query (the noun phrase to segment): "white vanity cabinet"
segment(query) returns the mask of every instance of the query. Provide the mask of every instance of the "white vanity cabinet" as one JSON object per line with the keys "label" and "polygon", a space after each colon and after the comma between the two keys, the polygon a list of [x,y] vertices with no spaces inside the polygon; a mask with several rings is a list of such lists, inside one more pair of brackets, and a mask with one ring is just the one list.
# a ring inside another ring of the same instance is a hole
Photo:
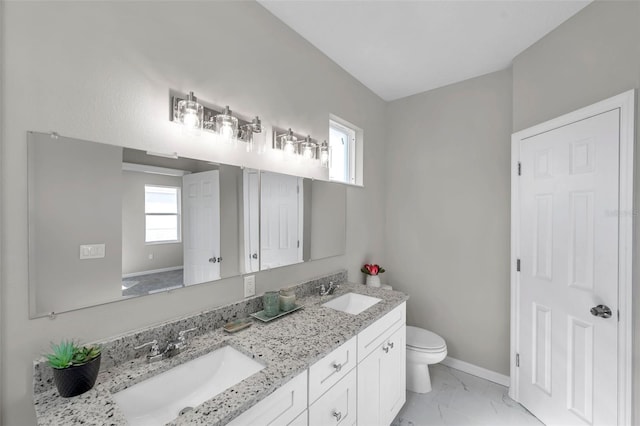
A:
{"label": "white vanity cabinet", "polygon": [[298,376],[231,422],[232,426],[276,425],[289,426],[389,426],[405,402],[406,364],[406,303],[403,303],[314,364]]}
{"label": "white vanity cabinet", "polygon": [[287,426],[293,424],[299,426],[307,425],[307,417],[306,413],[307,405],[307,370],[306,370],[278,389],[272,394],[252,407],[230,422],[228,425],[237,426]]}
{"label": "white vanity cabinet", "polygon": [[406,303],[404,303],[363,331],[358,336],[358,354],[357,381],[358,395],[357,399],[358,411],[358,424],[364,426],[389,425],[404,405],[406,398]]}

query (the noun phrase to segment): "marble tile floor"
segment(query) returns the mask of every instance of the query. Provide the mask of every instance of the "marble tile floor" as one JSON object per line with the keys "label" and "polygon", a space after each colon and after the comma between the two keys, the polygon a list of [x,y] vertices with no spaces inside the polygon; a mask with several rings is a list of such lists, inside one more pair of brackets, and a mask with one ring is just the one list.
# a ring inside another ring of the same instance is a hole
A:
{"label": "marble tile floor", "polygon": [[519,404],[509,398],[506,387],[443,365],[439,364],[430,366],[433,391],[426,394],[419,394],[407,391],[407,398],[406,403],[392,423],[392,426],[416,426],[429,425],[440,426],[444,425],[461,426],[471,425],[510,426],[525,426],[544,425],[540,421]]}

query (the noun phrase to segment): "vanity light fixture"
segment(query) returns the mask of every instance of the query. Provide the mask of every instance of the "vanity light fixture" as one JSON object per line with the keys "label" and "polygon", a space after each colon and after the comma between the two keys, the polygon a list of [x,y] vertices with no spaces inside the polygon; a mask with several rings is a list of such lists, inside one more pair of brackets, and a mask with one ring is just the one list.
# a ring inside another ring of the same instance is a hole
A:
{"label": "vanity light fixture", "polygon": [[190,92],[187,99],[182,99],[177,102],[177,107],[174,111],[174,115],[178,122],[182,124],[186,129],[193,130],[198,130],[202,128],[203,123],[204,109],[202,105],[197,102],[197,98],[195,97],[193,92]]}
{"label": "vanity light fixture", "polygon": [[318,142],[309,135],[305,137],[293,132],[290,127],[287,131],[273,127],[273,148],[281,151],[295,158],[304,158],[308,160],[316,160],[320,158],[321,151]]}
{"label": "vanity light fixture", "polygon": [[[201,105],[191,91],[186,98],[179,95],[175,95],[171,96],[171,120],[181,124],[186,128],[199,130],[200,129],[217,133],[226,139],[233,142],[237,140],[252,144],[254,133],[262,133],[262,127],[261,122],[258,116],[250,121],[234,116],[228,105],[222,110]],[[248,145],[247,150],[251,150]]]}
{"label": "vanity light fixture", "polygon": [[329,150],[329,146],[326,140],[324,140],[320,146],[319,149],[319,154],[321,165],[322,167],[329,168],[329,157],[330,159]]}

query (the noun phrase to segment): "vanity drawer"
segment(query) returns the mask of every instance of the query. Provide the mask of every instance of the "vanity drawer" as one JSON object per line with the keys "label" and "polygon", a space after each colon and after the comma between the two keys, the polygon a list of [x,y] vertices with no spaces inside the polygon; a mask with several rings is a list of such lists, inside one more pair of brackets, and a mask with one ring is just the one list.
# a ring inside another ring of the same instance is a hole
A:
{"label": "vanity drawer", "polygon": [[272,394],[231,421],[228,425],[237,426],[286,426],[293,422],[307,407],[307,370],[306,370],[278,389]]}
{"label": "vanity drawer", "polygon": [[356,370],[353,369],[327,392],[309,407],[309,426],[334,426],[338,425],[345,426],[351,426],[356,425],[357,395],[356,396],[357,383]]}
{"label": "vanity drawer", "polygon": [[358,359],[358,363],[362,360],[374,350],[392,333],[402,324],[406,324],[406,302],[403,303],[359,333],[357,337]]}
{"label": "vanity drawer", "polygon": [[357,360],[356,354],[357,344],[357,338],[353,337],[342,345],[311,366],[309,370],[309,399],[310,403],[316,400],[350,371],[356,366]]}

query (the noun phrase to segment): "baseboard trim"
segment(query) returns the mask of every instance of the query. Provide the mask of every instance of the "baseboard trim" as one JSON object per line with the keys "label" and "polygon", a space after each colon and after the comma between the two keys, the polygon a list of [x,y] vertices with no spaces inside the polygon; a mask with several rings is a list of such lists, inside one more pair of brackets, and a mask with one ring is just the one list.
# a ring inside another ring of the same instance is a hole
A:
{"label": "baseboard trim", "polygon": [[124,278],[128,278],[145,275],[156,273],[166,272],[183,269],[183,266],[173,266],[175,267],[170,267],[144,271],[126,274],[121,275]]}
{"label": "baseboard trim", "polygon": [[505,375],[460,360],[450,357],[446,357],[441,363],[446,366],[459,370],[464,372],[490,381],[508,387],[510,386],[510,377]]}

